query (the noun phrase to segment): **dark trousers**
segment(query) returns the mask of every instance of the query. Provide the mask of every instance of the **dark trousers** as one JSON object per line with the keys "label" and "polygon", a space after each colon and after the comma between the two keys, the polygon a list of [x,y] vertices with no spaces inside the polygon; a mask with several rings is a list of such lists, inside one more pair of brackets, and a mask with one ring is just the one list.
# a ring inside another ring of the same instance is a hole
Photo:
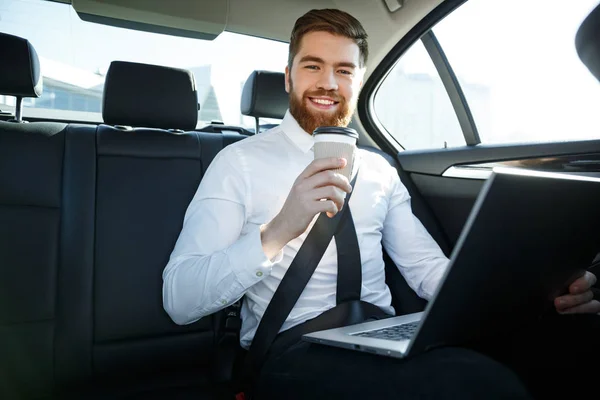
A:
{"label": "dark trousers", "polygon": [[491,338],[463,347],[440,348],[403,360],[379,356],[299,341],[271,354],[263,366],[255,391],[255,399],[466,399],[547,399],[582,398],[594,388],[598,375],[600,328],[600,317],[595,315],[560,316],[552,315],[528,327],[515,327],[511,334]]}

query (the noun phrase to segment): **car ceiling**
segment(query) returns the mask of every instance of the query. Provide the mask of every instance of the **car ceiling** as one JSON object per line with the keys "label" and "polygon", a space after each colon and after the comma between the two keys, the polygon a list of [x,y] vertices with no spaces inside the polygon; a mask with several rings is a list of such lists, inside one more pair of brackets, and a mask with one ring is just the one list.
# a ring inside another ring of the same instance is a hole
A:
{"label": "car ceiling", "polygon": [[[224,30],[287,42],[295,20],[310,9],[319,8],[338,8],[348,12],[360,20],[369,35],[370,54],[367,75],[402,37],[420,20],[444,0],[216,0],[172,0],[168,1],[158,0],[52,0],[72,5],[82,19],[113,25],[202,38],[212,38]],[[386,3],[393,3],[401,6],[394,12],[390,12]]]}

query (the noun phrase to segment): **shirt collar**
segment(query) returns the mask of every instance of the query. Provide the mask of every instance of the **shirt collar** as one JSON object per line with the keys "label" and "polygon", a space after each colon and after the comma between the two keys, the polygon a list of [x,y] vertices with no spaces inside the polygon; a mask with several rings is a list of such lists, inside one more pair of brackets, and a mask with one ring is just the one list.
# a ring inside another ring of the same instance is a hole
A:
{"label": "shirt collar", "polygon": [[280,125],[280,127],[296,147],[304,153],[309,152],[312,148],[314,144],[314,140],[313,137],[301,128],[298,123],[288,110],[287,110],[283,119]]}

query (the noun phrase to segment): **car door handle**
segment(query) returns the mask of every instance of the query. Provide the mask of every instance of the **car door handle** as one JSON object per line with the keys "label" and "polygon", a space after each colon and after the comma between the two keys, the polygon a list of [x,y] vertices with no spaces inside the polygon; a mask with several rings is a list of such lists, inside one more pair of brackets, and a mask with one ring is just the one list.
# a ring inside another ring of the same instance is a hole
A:
{"label": "car door handle", "polygon": [[492,167],[485,166],[467,165],[463,165],[459,166],[452,166],[445,170],[442,175],[444,177],[466,179],[486,180],[491,174],[493,170]]}

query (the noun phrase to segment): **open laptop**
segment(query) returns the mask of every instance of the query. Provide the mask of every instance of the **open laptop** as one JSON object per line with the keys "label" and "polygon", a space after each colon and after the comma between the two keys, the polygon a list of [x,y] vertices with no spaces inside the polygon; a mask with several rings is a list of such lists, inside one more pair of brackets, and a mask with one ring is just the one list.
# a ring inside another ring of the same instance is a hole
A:
{"label": "open laptop", "polygon": [[600,251],[600,178],[575,175],[502,168],[494,170],[482,188],[450,258],[450,263],[433,297],[423,312],[306,334],[303,339],[312,342],[399,358],[410,356],[438,346],[468,344],[472,339],[490,334],[500,337],[502,332],[518,329],[553,308],[553,299],[567,290],[567,284],[581,275]]}

